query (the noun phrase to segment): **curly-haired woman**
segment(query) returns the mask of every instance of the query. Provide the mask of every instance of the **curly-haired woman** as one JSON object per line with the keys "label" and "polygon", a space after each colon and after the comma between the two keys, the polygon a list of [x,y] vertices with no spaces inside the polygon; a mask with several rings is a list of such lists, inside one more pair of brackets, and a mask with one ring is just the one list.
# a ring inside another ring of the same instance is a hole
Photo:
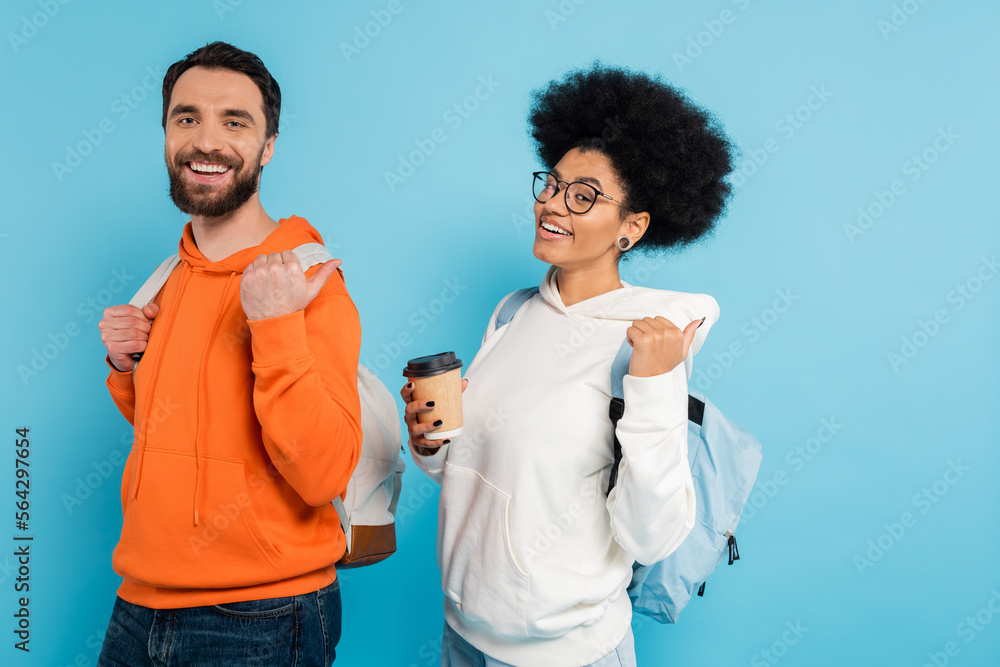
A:
{"label": "curly-haired woman", "polygon": [[[477,356],[467,369],[464,434],[445,441],[425,439],[435,423],[417,423],[417,414],[430,408],[426,400],[413,400],[411,383],[403,387],[405,418],[418,465],[441,485],[438,548],[447,617],[442,643],[442,665],[635,665],[628,593],[633,562],[652,563],[678,548],[694,524],[694,493],[687,457],[687,386],[692,358],[720,313],[713,297],[630,286],[620,281],[618,265],[624,253],[682,247],[710,233],[731,191],[725,179],[732,167],[731,144],[711,117],[671,86],[652,76],[599,65],[570,74],[536,93],[529,120],[539,156],[547,170],[533,174],[536,224],[533,255],[551,265],[538,290],[505,326],[496,329],[497,306]],[[612,362],[624,339],[632,346],[631,364],[624,380],[624,412],[615,428],[609,416]],[[621,457],[614,488],[608,493],[616,435],[620,443]]]}

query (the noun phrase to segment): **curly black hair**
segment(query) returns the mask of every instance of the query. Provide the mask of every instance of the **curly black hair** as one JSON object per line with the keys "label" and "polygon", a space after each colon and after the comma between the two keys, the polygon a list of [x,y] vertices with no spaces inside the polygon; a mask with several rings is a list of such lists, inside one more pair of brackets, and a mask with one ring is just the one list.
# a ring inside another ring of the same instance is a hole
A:
{"label": "curly black hair", "polygon": [[[621,68],[607,67],[596,61],[590,68],[572,71],[563,78],[533,92],[528,122],[540,161],[550,169],[571,149],[597,150],[608,158],[625,188],[625,203],[634,210],[649,212],[650,222],[647,231],[635,247],[653,251],[683,247],[709,234],[725,208],[732,188],[725,178],[733,170],[734,148],[714,117],[690,101],[684,94],[659,78]],[[623,219],[629,211],[622,207]]]}

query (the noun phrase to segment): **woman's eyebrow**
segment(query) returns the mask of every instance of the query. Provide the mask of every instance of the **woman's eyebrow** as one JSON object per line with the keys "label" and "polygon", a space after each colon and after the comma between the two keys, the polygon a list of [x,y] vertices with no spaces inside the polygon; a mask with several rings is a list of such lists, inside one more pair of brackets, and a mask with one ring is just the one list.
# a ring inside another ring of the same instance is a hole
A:
{"label": "woman's eyebrow", "polygon": [[[585,176],[574,179],[578,182],[585,182],[594,184],[599,188],[597,189],[602,189],[603,187],[599,179],[593,177]],[[560,172],[556,168],[552,168],[549,173],[551,174],[560,180],[564,180]]]}

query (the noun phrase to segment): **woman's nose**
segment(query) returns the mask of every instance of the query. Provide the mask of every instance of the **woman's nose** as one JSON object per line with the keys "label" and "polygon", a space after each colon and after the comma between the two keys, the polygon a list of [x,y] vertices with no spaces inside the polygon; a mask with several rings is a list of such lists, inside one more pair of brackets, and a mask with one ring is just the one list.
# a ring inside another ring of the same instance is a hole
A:
{"label": "woman's nose", "polygon": [[569,213],[566,205],[565,184],[559,183],[555,192],[547,201],[542,204],[542,210],[543,214],[566,215]]}

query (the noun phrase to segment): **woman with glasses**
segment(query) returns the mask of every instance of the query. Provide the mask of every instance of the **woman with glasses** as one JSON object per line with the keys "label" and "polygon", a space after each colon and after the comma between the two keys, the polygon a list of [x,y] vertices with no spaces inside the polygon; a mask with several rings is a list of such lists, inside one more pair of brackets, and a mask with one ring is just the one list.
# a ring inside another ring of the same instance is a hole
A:
{"label": "woman with glasses", "polygon": [[[732,168],[731,145],[711,116],[661,80],[639,73],[597,65],[571,74],[535,93],[529,123],[544,170],[532,174],[536,221],[533,255],[551,265],[536,293],[521,305],[508,323],[497,328],[497,317],[510,295],[496,307],[478,354],[467,369],[463,433],[448,440],[426,440],[436,423],[418,423],[417,416],[434,402],[413,400],[410,383],[401,390],[414,458],[426,473],[441,484],[438,548],[445,602],[442,665],[635,665],[630,601],[626,592],[634,564],[660,561],[680,545],[694,524],[694,493],[687,457],[687,385],[693,356],[720,313],[712,296],[634,287],[620,281],[618,265],[625,253],[679,248],[709,234],[723,210],[731,188],[724,179]],[[628,373],[624,378],[624,410],[615,426],[610,416],[612,363],[624,340],[632,347]]]}

